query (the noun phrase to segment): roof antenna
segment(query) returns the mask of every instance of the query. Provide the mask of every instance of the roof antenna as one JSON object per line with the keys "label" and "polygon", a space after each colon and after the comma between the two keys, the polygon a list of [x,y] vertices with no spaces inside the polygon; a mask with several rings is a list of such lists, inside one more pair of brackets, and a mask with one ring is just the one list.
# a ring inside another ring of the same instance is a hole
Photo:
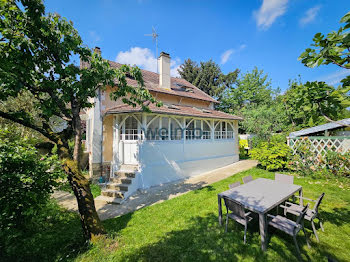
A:
{"label": "roof antenna", "polygon": [[157,67],[157,74],[158,72],[158,39],[159,35],[156,32],[155,28],[152,25],[152,34],[145,34],[145,36],[151,36],[156,45],[156,51]]}

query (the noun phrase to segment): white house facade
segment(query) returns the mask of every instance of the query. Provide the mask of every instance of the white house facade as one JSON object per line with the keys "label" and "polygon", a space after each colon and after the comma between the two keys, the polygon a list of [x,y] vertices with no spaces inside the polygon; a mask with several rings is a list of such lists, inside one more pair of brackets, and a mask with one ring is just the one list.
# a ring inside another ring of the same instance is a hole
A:
{"label": "white house facade", "polygon": [[[149,103],[150,113],[143,112],[141,107],[134,107],[124,104],[120,101],[113,101],[108,97],[113,88],[108,87],[94,99],[95,106],[87,111],[86,150],[89,154],[89,160],[90,176],[97,178],[102,175],[108,182],[106,189],[102,193],[103,197],[110,201],[119,203],[139,189],[144,189],[193,176],[239,161],[238,138],[238,122],[242,118],[214,110],[214,105],[217,101],[183,79],[170,77],[170,56],[162,52],[159,59],[160,75],[142,69],[145,86],[156,99],[163,102],[163,106],[159,108]],[[135,80],[129,79],[128,83],[136,87]],[[121,65],[110,61],[111,66],[117,67]]]}

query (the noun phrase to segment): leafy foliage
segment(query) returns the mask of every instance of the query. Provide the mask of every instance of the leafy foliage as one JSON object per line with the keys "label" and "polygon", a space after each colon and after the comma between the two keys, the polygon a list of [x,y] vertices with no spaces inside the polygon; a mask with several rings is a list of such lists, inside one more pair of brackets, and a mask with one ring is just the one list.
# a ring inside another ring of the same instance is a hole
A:
{"label": "leafy foliage", "polygon": [[[112,99],[121,99],[125,103],[135,106],[140,105],[145,111],[149,111],[148,103],[156,103],[160,106],[144,86],[141,71],[137,68],[124,65],[116,69],[110,67],[109,63],[100,56],[99,52],[93,52],[83,44],[81,37],[71,22],[57,14],[46,13],[44,3],[40,0],[27,1],[23,0],[12,1],[5,0],[0,2],[0,103],[6,103],[9,99],[16,98],[23,93],[29,93],[32,98],[31,102],[36,110],[35,115],[31,112],[18,108],[0,108],[0,117],[17,123],[38,132],[57,145],[57,151],[60,158],[64,159],[63,166],[79,204],[83,230],[86,238],[90,238],[92,234],[98,234],[103,233],[103,228],[95,209],[91,192],[87,179],[81,174],[80,165],[80,157],[82,134],[82,129],[80,115],[81,110],[93,106],[93,98],[97,96],[99,90],[110,85],[113,89],[111,95]],[[69,147],[68,142],[74,137],[74,150],[73,159],[69,154]],[[128,75],[137,82],[137,87],[128,85],[127,80]],[[81,67],[74,63],[73,57],[81,57]],[[62,128],[56,129],[55,122],[61,123]]]}
{"label": "leafy foliage", "polygon": [[288,161],[291,155],[291,149],[285,143],[271,142],[262,142],[255,148],[250,151],[250,156],[254,159],[258,160],[260,165],[267,170],[282,170],[287,168],[289,161]]}
{"label": "leafy foliage", "polygon": [[256,66],[251,72],[247,72],[238,79],[237,79],[235,88],[226,89],[222,99],[219,108],[221,110],[230,113],[237,113],[245,111],[245,109],[250,108],[255,108],[262,105],[269,105],[272,101],[272,96],[275,91],[271,88],[271,82],[268,78],[268,74],[264,74],[263,70],[259,70]]}
{"label": "leafy foliage", "polygon": [[56,156],[45,156],[41,157],[33,146],[29,144],[27,140],[16,136],[14,137],[7,132],[1,131],[0,134],[0,215],[0,229],[3,233],[16,234],[19,232],[24,231],[26,227],[34,221],[35,217],[46,204],[53,189],[57,184],[56,180],[64,174],[61,171],[61,165]]}
{"label": "leafy foliage", "polygon": [[350,89],[350,87],[345,88],[341,87],[335,88],[326,84],[325,82],[309,82],[297,84],[296,82],[291,82],[290,87],[282,98],[286,113],[293,126],[298,127],[310,127],[328,122],[326,118],[336,119],[336,120],[344,118],[346,115],[346,111],[350,101],[347,93]]}
{"label": "leafy foliage", "polygon": [[238,76],[239,71],[238,69],[225,75],[222,72],[219,65],[214,62],[215,61],[210,60],[206,62],[200,62],[200,65],[188,58],[180,67],[178,71],[181,77],[185,79],[209,95],[218,99],[220,99],[224,90],[231,87],[235,82]]}
{"label": "leafy foliage", "polygon": [[[322,65],[334,64],[342,68],[346,69],[350,69],[350,36],[349,32],[350,24],[350,11],[341,18],[340,23],[345,23],[344,27],[341,27],[336,31],[329,32],[326,37],[321,33],[315,34],[312,46],[315,48],[308,48],[301,54],[299,58],[305,66],[313,68]],[[343,86],[350,86],[350,76],[348,76],[342,80]]]}
{"label": "leafy foliage", "polygon": [[298,147],[289,164],[289,168],[294,171],[304,176],[308,176],[317,177],[321,176],[328,177],[350,177],[350,152],[336,152],[331,150],[327,150],[326,154],[322,155],[321,154],[317,155],[312,149],[310,142],[306,137],[303,141]]}
{"label": "leafy foliage", "polygon": [[[350,34],[349,30],[350,26],[350,11],[341,18],[340,23],[345,23],[345,25],[341,27],[336,31],[329,32],[326,37],[321,32],[314,35],[312,46],[315,48],[308,48],[300,55],[299,59],[305,66],[313,68],[322,65],[334,64],[346,70],[350,70]],[[339,88],[334,92],[332,92],[330,97],[335,96],[339,97],[343,96],[341,103],[343,108],[346,108],[350,106],[350,97],[347,95],[350,90],[350,75],[341,80],[343,89]],[[324,95],[325,83],[316,82],[314,83],[306,83],[311,88],[313,87],[321,89],[320,93]],[[323,112],[324,116],[331,121],[332,115],[327,116],[326,112]],[[320,111],[324,110],[321,105],[318,105]],[[321,94],[321,98],[325,96]]]}

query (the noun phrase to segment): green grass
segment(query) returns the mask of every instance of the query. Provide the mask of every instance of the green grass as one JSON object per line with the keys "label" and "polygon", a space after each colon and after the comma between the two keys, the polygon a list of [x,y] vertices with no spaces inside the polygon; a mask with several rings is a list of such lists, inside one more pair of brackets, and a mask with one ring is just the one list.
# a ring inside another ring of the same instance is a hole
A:
{"label": "green grass", "polygon": [[[291,237],[275,231],[268,230],[271,237],[267,252],[262,252],[260,248],[260,238],[257,224],[251,226],[248,233],[247,244],[243,245],[243,227],[230,221],[228,234],[224,234],[224,227],[218,226],[217,203],[217,193],[228,189],[228,184],[237,181],[249,174],[255,178],[262,177],[273,179],[273,173],[254,168],[203,188],[153,206],[147,207],[133,213],[105,221],[104,224],[109,234],[109,239],[101,239],[87,251],[79,255],[77,261],[205,261],[209,260],[226,261],[242,260],[247,261],[297,261],[295,248]],[[295,177],[295,183],[303,186],[304,196],[316,199],[322,191],[326,193],[321,209],[321,214],[325,221],[325,232],[318,230],[321,243],[317,243],[308,223],[306,223],[307,232],[310,237],[312,248],[308,249],[301,233],[298,240],[302,249],[302,255],[304,259],[314,261],[327,261],[328,257],[341,261],[349,260],[350,256],[350,181],[332,179],[332,180],[305,178]]]}
{"label": "green grass", "polygon": [[[54,204],[43,214],[43,218],[38,219],[38,228],[34,234],[29,234],[17,245],[18,255],[9,261],[141,261],[205,261],[209,260],[222,261],[297,261],[295,248],[291,237],[269,229],[270,239],[267,252],[262,252],[260,248],[260,240],[258,225],[254,224],[249,227],[246,246],[243,242],[243,227],[230,221],[228,233],[224,234],[224,227],[218,226],[217,201],[217,193],[227,190],[230,183],[241,180],[242,176],[251,175],[255,178],[262,177],[273,179],[273,173],[254,168],[198,190],[193,191],[176,198],[112,219],[103,222],[109,235],[96,240],[94,245],[87,246],[84,242],[79,219],[77,214],[66,211]],[[321,214],[324,219],[325,232],[318,230],[321,243],[317,243],[308,223],[306,223],[307,232],[311,241],[312,248],[308,249],[301,233],[298,239],[304,260],[317,261],[327,261],[328,257],[340,261],[349,261],[350,255],[350,180],[300,178],[295,177],[295,183],[303,186],[304,196],[311,198],[317,198],[322,191],[326,193],[321,209]]]}
{"label": "green grass", "polygon": [[[95,198],[100,195],[101,195],[101,188],[98,184],[92,183],[90,183],[90,186],[91,192],[94,198]],[[72,194],[73,194],[73,192],[70,185],[68,181],[60,185],[57,189],[60,190],[68,192]]]}
{"label": "green grass", "polygon": [[34,223],[27,227],[25,231],[18,235],[13,231],[9,238],[2,250],[2,243],[0,243],[0,261],[23,261],[27,262],[48,261],[65,261],[74,259],[78,253],[86,251],[88,247],[82,235],[81,225],[78,214],[66,210],[58,206],[58,204],[53,200],[51,200],[38,216],[35,217]]}

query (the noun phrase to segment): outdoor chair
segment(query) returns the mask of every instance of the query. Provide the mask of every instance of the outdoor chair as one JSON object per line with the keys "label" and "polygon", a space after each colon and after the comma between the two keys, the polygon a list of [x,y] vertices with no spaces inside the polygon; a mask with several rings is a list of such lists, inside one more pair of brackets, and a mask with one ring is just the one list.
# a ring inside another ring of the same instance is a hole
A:
{"label": "outdoor chair", "polygon": [[236,183],[229,184],[229,189],[236,188],[234,187],[240,186],[240,182],[234,182]]}
{"label": "outdoor chair", "polygon": [[[319,237],[318,237],[314,221],[315,218],[318,218],[320,225],[321,230],[324,232],[324,229],[319,214],[319,207],[325,194],[323,192],[317,200],[313,200],[308,198],[297,196],[295,197],[305,200],[315,202],[314,209],[308,208],[305,217],[305,219],[311,222],[312,228],[316,238],[317,242],[319,242]],[[288,202],[285,202],[286,206],[282,208],[284,208],[284,212],[285,216],[289,213],[298,216],[303,209],[303,206],[296,204]]]}
{"label": "outdoor chair", "polygon": [[225,233],[227,232],[228,222],[228,218],[232,219],[241,224],[245,226],[244,235],[244,245],[246,242],[246,236],[248,223],[252,220],[252,217],[248,216],[252,213],[250,212],[245,213],[245,211],[244,207],[240,204],[228,198],[224,197],[224,200],[227,212],[226,219]]}
{"label": "outdoor chair", "polygon": [[275,181],[288,184],[293,184],[294,176],[286,175],[278,173],[275,173]]}
{"label": "outdoor chair", "polygon": [[248,183],[249,182],[253,181],[253,180],[252,176],[247,176],[242,178],[244,184]]}
{"label": "outdoor chair", "polygon": [[271,226],[293,237],[294,242],[298,253],[299,258],[301,258],[300,250],[297,242],[296,237],[299,231],[302,230],[304,234],[308,247],[310,247],[305,231],[304,226],[304,220],[303,220],[309,206],[309,204],[306,205],[298,215],[298,217],[296,221],[291,220],[285,217],[279,215],[275,216],[268,214],[268,217],[273,218],[268,222],[269,226]]}

